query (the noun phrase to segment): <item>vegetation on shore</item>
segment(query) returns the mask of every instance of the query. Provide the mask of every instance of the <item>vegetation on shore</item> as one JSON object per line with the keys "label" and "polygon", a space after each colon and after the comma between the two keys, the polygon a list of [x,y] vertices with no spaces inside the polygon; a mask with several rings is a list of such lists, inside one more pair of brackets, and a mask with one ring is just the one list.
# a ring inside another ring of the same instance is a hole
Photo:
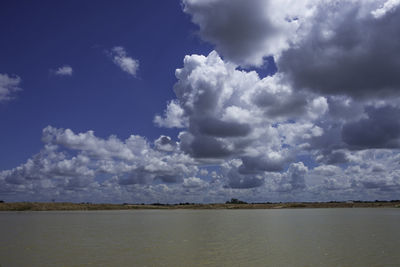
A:
{"label": "vegetation on shore", "polygon": [[298,208],[366,208],[393,207],[400,208],[400,200],[382,201],[353,201],[339,202],[335,201],[327,202],[303,202],[255,203],[248,203],[233,199],[224,204],[220,203],[210,204],[182,203],[176,204],[163,204],[159,203],[147,204],[130,204],[126,203],[122,204],[104,204],[82,203],[56,202],[9,202],[11,203],[0,202],[0,211],[49,211],[84,210],[124,210],[147,209],[275,209]]}

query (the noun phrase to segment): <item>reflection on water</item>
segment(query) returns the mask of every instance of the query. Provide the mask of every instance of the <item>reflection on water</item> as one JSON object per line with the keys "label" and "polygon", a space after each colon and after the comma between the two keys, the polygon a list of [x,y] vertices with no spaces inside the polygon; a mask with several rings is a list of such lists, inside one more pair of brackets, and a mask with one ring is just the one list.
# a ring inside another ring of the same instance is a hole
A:
{"label": "reflection on water", "polygon": [[350,266],[400,266],[400,227],[400,209],[301,209],[279,210],[170,210],[47,212],[0,212],[0,266],[7,266]]}

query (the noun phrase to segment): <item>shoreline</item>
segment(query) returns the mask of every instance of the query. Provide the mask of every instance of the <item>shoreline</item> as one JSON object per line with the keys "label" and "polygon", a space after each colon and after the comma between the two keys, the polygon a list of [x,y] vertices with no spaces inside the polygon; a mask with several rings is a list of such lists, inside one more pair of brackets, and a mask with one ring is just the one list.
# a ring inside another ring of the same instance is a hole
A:
{"label": "shoreline", "polygon": [[133,210],[158,209],[162,210],[175,209],[242,209],[290,209],[313,208],[400,208],[400,201],[377,201],[371,202],[356,201],[352,202],[302,202],[268,203],[256,203],[234,204],[225,204],[221,203],[207,204],[183,203],[179,204],[162,204],[158,203],[150,204],[105,204],[83,203],[57,202],[10,202],[0,203],[0,211],[64,211],[87,210]]}

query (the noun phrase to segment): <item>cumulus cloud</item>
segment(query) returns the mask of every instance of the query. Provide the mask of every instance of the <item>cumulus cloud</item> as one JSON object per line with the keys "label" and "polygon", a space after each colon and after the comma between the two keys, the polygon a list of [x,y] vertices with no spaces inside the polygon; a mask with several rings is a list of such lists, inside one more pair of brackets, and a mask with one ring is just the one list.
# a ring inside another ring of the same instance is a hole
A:
{"label": "cumulus cloud", "polygon": [[19,86],[21,82],[21,78],[17,76],[10,76],[7,74],[1,74],[0,72],[0,103],[5,102],[11,100],[15,97],[14,94],[19,91],[22,90]]}
{"label": "cumulus cloud", "polygon": [[160,127],[174,128],[174,127],[178,128],[182,128],[186,126],[188,124],[187,123],[184,117],[184,110],[182,109],[177,101],[173,101],[169,102],[165,111],[164,118],[157,114],[154,118],[154,123]]}
{"label": "cumulus cloud", "polygon": [[29,188],[32,190],[43,187],[46,188],[52,188],[69,190],[82,188],[86,188],[90,185],[94,185],[94,171],[87,166],[89,159],[83,155],[79,155],[75,157],[67,158],[65,154],[57,151],[56,147],[52,145],[46,145],[42,151],[34,156],[25,163],[11,170],[5,171],[1,173],[6,183],[14,185],[21,185]]}
{"label": "cumulus cloud", "polygon": [[52,72],[56,75],[63,76],[72,76],[73,72],[73,71],[72,67],[68,65],[63,65],[65,66],[62,66]]}
{"label": "cumulus cloud", "polygon": [[135,77],[139,68],[139,61],[128,56],[128,54],[123,46],[116,46],[111,49],[110,54],[114,63],[118,66],[125,72]]}
{"label": "cumulus cloud", "polygon": [[342,134],[342,140],[352,148],[357,149],[380,148],[400,148],[400,109],[388,106],[380,108],[368,107],[366,111],[368,117],[355,122],[346,123],[343,127]]}
{"label": "cumulus cloud", "polygon": [[[226,60],[242,66],[260,66],[266,56],[273,56],[278,67],[278,71],[274,76],[261,79],[256,86],[247,85],[244,94],[238,99],[251,99],[256,108],[249,108],[242,104],[238,105],[231,109],[226,108],[224,112],[237,121],[239,116],[247,116],[248,120],[242,120],[251,125],[250,136],[258,131],[257,122],[264,126],[277,126],[270,129],[268,138],[258,135],[256,140],[246,139],[250,141],[237,150],[224,138],[220,143],[226,155],[240,157],[243,165],[237,169],[244,173],[258,173],[261,169],[268,170],[269,163],[262,160],[269,157],[256,152],[257,157],[248,158],[246,152],[254,152],[258,140],[272,140],[270,147],[262,146],[264,150],[281,155],[282,163],[275,166],[277,171],[294,159],[284,158],[282,146],[294,153],[306,154],[321,164],[340,164],[354,162],[356,157],[352,150],[391,149],[398,148],[399,140],[398,115],[400,84],[396,71],[399,67],[398,49],[399,1],[296,1],[296,7],[287,1],[234,1],[214,0],[206,1],[184,0],[184,11],[192,16],[192,21],[198,25],[201,38],[215,45],[217,50]],[[189,113],[189,123],[195,122],[196,127],[190,127],[184,141],[195,143],[199,135],[194,129],[200,128],[202,124],[192,119],[194,113]],[[181,104],[188,102],[177,93]],[[254,112],[263,110],[263,117]],[[335,178],[326,184],[334,185]],[[219,93],[226,89],[220,86]],[[216,102],[219,97],[210,97]],[[204,92],[204,83],[200,85]]]}
{"label": "cumulus cloud", "polygon": [[[35,194],[52,188],[57,189],[60,194],[66,194],[70,191],[76,192],[80,190],[93,190],[99,192],[113,187],[116,193],[119,186],[129,188],[130,186],[151,184],[160,181],[164,183],[181,183],[184,176],[193,176],[198,172],[198,168],[190,157],[181,153],[171,154],[162,137],[157,143],[164,149],[156,149],[142,137],[133,135],[125,140],[121,140],[114,136],[104,139],[95,136],[93,131],[82,133],[75,133],[69,129],[59,129],[48,126],[43,131],[44,148],[25,163],[13,169],[0,172],[0,179],[11,191],[15,191],[17,187],[29,188],[31,194]],[[106,177],[106,181],[102,182],[97,177]]]}
{"label": "cumulus cloud", "polygon": [[277,62],[279,70],[288,75],[296,88],[306,88],[319,93],[337,95],[347,95],[357,98],[363,98],[399,96],[400,81],[396,71],[399,67],[398,46],[398,38],[399,9],[394,9],[384,14],[378,19],[365,10],[374,10],[376,4],[372,4],[367,1],[341,1],[336,3],[319,4],[315,17],[310,19],[307,34],[297,45],[285,51]]}
{"label": "cumulus cloud", "polygon": [[308,168],[301,162],[297,162],[299,163],[292,163],[289,168],[287,172],[282,177],[279,182],[279,184],[277,190],[278,191],[288,192],[289,191],[301,190],[305,188],[306,187],[305,180],[305,175],[307,174],[308,170]]}
{"label": "cumulus cloud", "polygon": [[[400,124],[399,66],[399,0],[355,0],[333,1],[311,0],[296,1],[268,0],[243,1],[237,0],[183,0],[183,9],[199,27],[199,37],[215,45],[215,50],[206,55],[186,55],[181,68],[176,70],[175,98],[167,102],[164,113],[155,115],[153,122],[160,127],[180,129],[178,136],[161,135],[156,140],[148,141],[144,136],[132,135],[123,141],[116,136],[101,139],[92,131],[77,133],[69,129],[46,127],[43,131],[44,148],[25,163],[13,169],[0,171],[0,195],[4,192],[33,196],[53,192],[59,199],[66,195],[77,197],[90,196],[96,199],[116,201],[167,202],[221,202],[234,197],[250,201],[299,201],[397,198],[400,187]],[[123,47],[114,47],[110,52],[113,62],[135,77],[139,66],[137,61],[129,57]],[[278,67],[278,72],[261,78],[257,72],[243,69],[252,66],[261,66],[267,56],[272,56]]]}
{"label": "cumulus cloud", "polygon": [[177,147],[177,143],[175,142],[168,136],[161,135],[158,139],[154,141],[155,148],[159,150],[167,152],[171,152],[175,150]]}
{"label": "cumulus cloud", "polygon": [[[236,65],[224,62],[219,56],[217,52],[213,51],[207,57],[198,55],[186,56],[184,60],[184,67],[176,71],[177,82],[174,87],[177,99],[168,103],[164,119],[156,115],[155,122],[159,125],[186,125],[186,129],[179,134],[180,149],[195,158],[208,159],[228,159],[234,157],[246,157],[246,162],[250,162],[251,157],[262,157],[269,152],[279,154],[281,149],[280,128],[274,127],[274,123],[279,122],[281,126],[292,124],[291,119],[301,119],[304,125],[303,130],[308,131],[314,130],[308,136],[304,133],[303,140],[320,133],[320,129],[308,121],[313,121],[328,111],[327,100],[323,97],[317,97],[309,93],[293,91],[291,87],[285,84],[279,75],[260,79],[257,73],[253,71],[249,72],[238,70]],[[179,117],[171,114],[176,114],[175,110],[179,110]]]}
{"label": "cumulus cloud", "polygon": [[199,178],[195,177],[188,177],[190,178],[185,178],[182,185],[185,188],[193,189],[194,188],[201,188],[206,186],[208,184],[205,181]]}
{"label": "cumulus cloud", "polygon": [[192,16],[192,21],[200,27],[200,36],[204,39],[216,45],[216,50],[229,60],[238,64],[245,65],[254,65],[259,66],[263,64],[263,58],[269,56],[278,55],[283,51],[289,47],[290,42],[295,41],[290,37],[295,34],[299,26],[299,20],[304,19],[298,15],[301,14],[306,17],[310,16],[313,12],[307,1],[280,1],[258,0],[251,1],[231,0],[209,0],[205,1],[197,0],[183,0],[184,11]]}
{"label": "cumulus cloud", "polygon": [[[44,146],[41,151],[16,168],[0,172],[0,194],[4,196],[45,201],[51,199],[75,201],[149,202],[160,201],[171,203],[185,201],[194,202],[213,201],[220,202],[233,197],[254,201],[335,200],[351,199],[394,198],[400,187],[400,159],[398,151],[377,149],[347,151],[349,160],[345,167],[323,164],[311,169],[302,162],[286,161],[284,156],[270,154],[259,161],[238,158],[223,162],[220,170],[209,172],[199,168],[202,164],[178,150],[160,150],[156,144],[166,145],[172,142],[168,137],[162,136],[155,141],[153,146],[144,139],[134,135],[123,141],[115,137],[104,139],[95,136],[93,132],[75,133],[71,130],[46,127],[43,131]],[[213,179],[208,181],[196,175],[208,176]]]}
{"label": "cumulus cloud", "polygon": [[391,12],[392,10],[396,9],[400,2],[399,0],[387,0],[382,6],[377,9],[372,11],[371,13],[374,17],[379,19],[380,18],[384,16],[387,12]]}
{"label": "cumulus cloud", "polygon": [[[399,133],[397,116],[399,104],[397,74],[397,41],[390,38],[397,30],[397,1],[297,1],[295,6],[287,1],[236,1],[214,0],[205,1],[183,0],[184,11],[191,15],[193,22],[198,25],[201,38],[215,45],[216,50],[206,57],[197,55],[186,56],[183,68],[176,71],[177,82],[174,88],[177,99],[167,106],[165,118],[157,117],[156,122],[173,118],[186,127],[179,135],[179,149],[199,160],[212,159],[223,164],[223,188],[247,189],[268,187],[271,192],[307,192],[318,195],[318,190],[343,190],[343,195],[361,191],[366,188],[363,183],[357,183],[355,174],[351,179],[344,178],[361,164],[357,151],[398,148]],[[273,56],[278,66],[278,73],[261,79],[255,72],[240,70],[236,66],[261,66],[266,56]],[[319,171],[310,170],[303,162],[296,162],[297,157],[305,157],[321,166]],[[337,167],[336,174],[327,179],[321,170],[334,165],[346,164],[351,167]],[[180,110],[179,117],[169,110]]]}
{"label": "cumulus cloud", "polygon": [[[210,0],[206,1],[184,0],[184,11],[192,16],[192,21],[200,27],[200,35],[203,39],[216,45],[216,50],[229,61],[245,66],[249,65],[260,66],[266,56],[274,56],[280,73],[284,73],[287,80],[297,89],[305,88],[318,93],[366,98],[371,97],[385,97],[399,94],[399,78],[396,71],[399,67],[398,52],[398,33],[399,17],[398,1],[354,1],[350,0],[336,1],[305,0],[301,1],[283,1],[269,0],[245,1]],[[262,95],[258,104],[263,104]],[[298,103],[292,103],[287,99],[295,108]]]}
{"label": "cumulus cloud", "polygon": [[241,188],[239,189],[248,188],[253,188],[262,186],[264,183],[264,179],[263,175],[259,174],[240,174],[237,170],[233,169],[230,169],[229,173],[228,171],[227,177],[229,181],[227,185],[227,187],[234,188]]}

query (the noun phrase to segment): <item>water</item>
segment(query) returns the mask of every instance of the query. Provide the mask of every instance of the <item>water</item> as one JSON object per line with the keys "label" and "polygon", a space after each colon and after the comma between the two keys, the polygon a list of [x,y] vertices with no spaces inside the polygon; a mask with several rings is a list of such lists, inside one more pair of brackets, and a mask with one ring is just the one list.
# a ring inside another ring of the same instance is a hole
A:
{"label": "water", "polygon": [[34,212],[0,212],[0,267],[14,266],[286,266],[340,266],[359,267],[372,266],[400,266],[400,209],[301,209],[279,210],[162,210],[106,211]]}

